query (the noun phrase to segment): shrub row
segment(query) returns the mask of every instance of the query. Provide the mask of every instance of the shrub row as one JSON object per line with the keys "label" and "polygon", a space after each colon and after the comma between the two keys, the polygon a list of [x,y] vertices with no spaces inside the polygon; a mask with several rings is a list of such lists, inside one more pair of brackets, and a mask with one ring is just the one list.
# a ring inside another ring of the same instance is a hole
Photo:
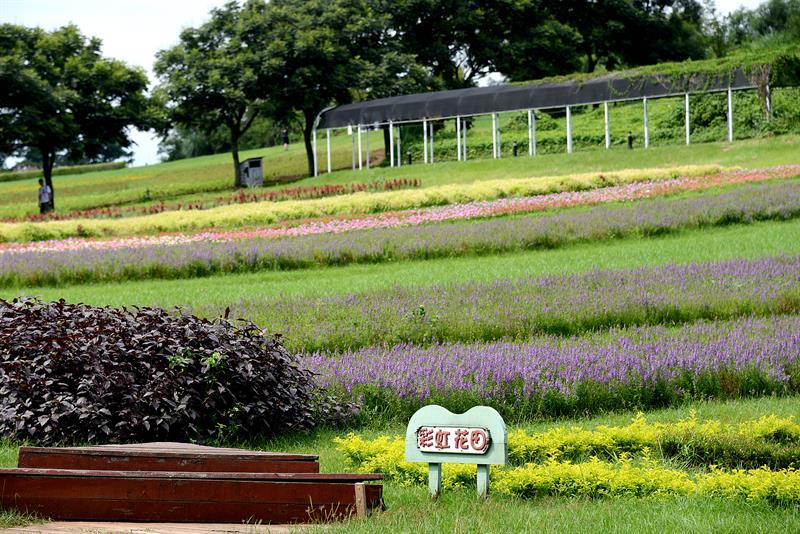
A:
{"label": "shrub row", "polygon": [[702,176],[720,172],[722,168],[714,165],[651,169],[641,169],[604,173],[594,173],[509,180],[488,180],[467,185],[454,184],[418,189],[373,193],[366,192],[327,198],[278,202],[263,202],[231,206],[223,206],[201,211],[177,211],[113,220],[94,219],[35,223],[0,223],[0,241],[31,241],[79,236],[110,236],[150,234],[171,231],[187,231],[215,227],[240,227],[244,225],[261,225],[307,218],[392,211],[420,207],[452,204],[514,196],[528,196],[565,191],[578,191],[628,183],[688,176]]}
{"label": "shrub row", "polygon": [[[624,451],[615,461],[604,461],[596,457],[576,462],[549,457],[540,463],[529,463],[508,467],[492,466],[492,490],[500,494],[525,498],[536,498],[548,496],[583,497],[595,498],[623,496],[645,497],[675,495],[703,495],[751,500],[762,500],[781,505],[797,505],[800,501],[800,472],[792,468],[774,470],[768,467],[749,469],[728,469],[712,466],[706,471],[691,471],[667,467],[654,459],[644,450],[640,458],[634,460]],[[360,472],[381,472],[386,479],[404,486],[423,486],[427,484],[428,470],[424,463],[409,463],[404,460],[404,438],[389,438],[385,436],[369,441],[351,433],[345,438],[335,439],[349,466]],[[476,470],[475,465],[445,464],[443,474],[443,486],[450,489],[474,485]],[[518,434],[512,433],[509,437],[509,449],[517,447]]]}
{"label": "shrub row", "polygon": [[212,322],[187,315],[173,316],[158,308],[143,308],[132,311],[67,304],[63,300],[51,303],[16,299],[10,302],[0,300],[0,437],[44,444],[85,442],[178,441],[252,438],[290,430],[310,428],[321,422],[335,422],[350,415],[351,406],[339,405],[319,392],[312,377],[282,345],[249,322],[234,325],[224,319]]}
{"label": "shrub row", "polygon": [[[167,246],[159,243],[146,246],[126,247],[121,241],[119,247],[102,249],[0,252],[0,286],[41,285],[162,278],[188,278],[222,273],[296,269],[323,266],[453,257],[471,254],[488,254],[542,248],[555,248],[576,243],[634,236],[664,235],[686,229],[768,220],[785,220],[800,216],[800,185],[799,181],[746,187],[727,193],[707,194],[694,198],[679,198],[640,201],[630,206],[598,206],[588,210],[521,218],[497,218],[464,224],[443,223],[357,230],[366,224],[353,223],[354,230],[264,239],[205,240]],[[625,197],[627,188],[633,197],[649,187],[640,183],[571,194],[564,202],[573,202],[579,194],[588,202],[611,201]],[[501,214],[515,210],[514,203],[498,200],[496,208],[479,212]],[[462,206],[463,216],[471,216],[474,206]],[[403,225],[406,220],[399,218],[385,223]],[[525,205],[519,205],[521,211],[529,208]]]}

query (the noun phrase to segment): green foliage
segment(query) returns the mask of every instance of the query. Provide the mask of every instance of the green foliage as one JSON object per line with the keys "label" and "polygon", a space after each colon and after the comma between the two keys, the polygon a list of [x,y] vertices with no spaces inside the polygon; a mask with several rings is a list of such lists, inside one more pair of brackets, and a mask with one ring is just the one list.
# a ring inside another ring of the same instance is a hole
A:
{"label": "green foliage", "polygon": [[44,180],[52,187],[52,169],[57,155],[66,151],[70,159],[77,160],[84,156],[91,158],[99,154],[110,144],[126,149],[131,143],[128,134],[128,127],[148,128],[151,122],[150,104],[145,94],[147,79],[142,69],[128,67],[124,62],[102,57],[100,39],[83,37],[76,26],[68,25],[50,32],[3,23],[0,29],[0,84],[4,89],[0,95],[0,152],[4,149],[19,152],[28,148],[35,148],[42,154]]}
{"label": "green foliage", "polygon": [[249,3],[242,7],[233,1],[211,11],[211,19],[198,28],[189,28],[182,31],[180,44],[158,53],[155,70],[161,81],[158,91],[163,99],[171,105],[169,112],[171,120],[186,127],[197,128],[209,133],[222,126],[228,133],[234,168],[234,186],[242,186],[242,179],[239,164],[239,145],[241,137],[248,131],[256,117],[266,110],[265,84],[258,49],[248,38],[249,25],[262,6],[257,3]]}

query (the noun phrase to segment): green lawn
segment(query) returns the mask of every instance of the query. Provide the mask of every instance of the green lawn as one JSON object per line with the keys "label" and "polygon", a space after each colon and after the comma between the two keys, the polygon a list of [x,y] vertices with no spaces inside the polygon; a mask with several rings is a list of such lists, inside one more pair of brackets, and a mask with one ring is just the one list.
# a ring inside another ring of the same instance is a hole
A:
{"label": "green lawn", "polygon": [[[466,162],[447,162],[430,165],[417,164],[398,168],[378,167],[362,171],[343,170],[297,181],[292,186],[309,186],[327,184],[347,184],[399,178],[420,179],[423,187],[508,178],[521,178],[642,168],[711,164],[748,168],[799,163],[798,146],[800,139],[796,134],[772,138],[738,141],[732,144],[722,142],[684,145],[654,146],[646,150],[621,148],[581,150],[573,154],[551,154],[534,157],[521,156],[517,158],[505,157],[499,160],[473,159]],[[54,177],[54,185],[58,211],[118,205],[144,206],[153,203],[145,199],[180,201],[207,200],[233,191],[230,154],[220,154],[156,165],[80,175]],[[0,218],[20,216],[37,212],[35,179],[0,184]],[[305,154],[301,145],[292,145],[287,153],[279,147],[244,152],[241,159],[263,154],[268,176],[287,175],[303,175],[305,167]],[[345,135],[335,135],[332,142],[334,150],[334,168],[350,168],[350,138]],[[372,146],[381,146],[381,132],[371,132]],[[325,169],[324,154],[320,160],[320,168]],[[287,185],[276,185],[264,190],[283,188]]]}
{"label": "green lawn", "polygon": [[591,243],[551,250],[540,250],[479,257],[471,256],[455,258],[370,265],[355,265],[304,270],[215,276],[189,280],[161,280],[100,284],[75,285],[55,288],[35,287],[1,289],[0,296],[7,299],[20,294],[34,295],[53,300],[64,297],[67,301],[103,305],[186,305],[224,309],[226,305],[240,300],[357,293],[395,286],[421,286],[454,282],[481,281],[548,274],[562,274],[582,272],[597,268],[620,268],[652,266],[667,263],[684,263],[737,258],[753,258],[784,253],[794,254],[800,252],[800,220],[784,222],[766,222],[684,232],[659,238],[614,240],[600,243]]}
{"label": "green lawn", "polygon": [[[427,496],[425,488],[401,486],[388,481],[384,485],[384,496],[387,509],[364,519],[357,519],[317,528],[321,532],[542,532],[730,532],[754,533],[795,532],[800,530],[800,508],[775,506],[763,503],[700,497],[576,499],[568,498],[546,498],[526,500],[495,495],[486,500],[478,500],[472,488],[448,491],[435,501]],[[771,414],[786,417],[800,413],[800,397],[750,399],[722,402],[694,402],[678,408],[648,412],[648,420],[666,422],[686,419],[694,409],[699,419],[718,419],[731,424]],[[242,446],[255,449],[319,454],[322,472],[340,472],[346,469],[342,453],[336,450],[333,438],[347,433],[325,429],[309,434],[295,435]],[[527,425],[526,430],[539,431],[555,426],[573,425],[589,429],[602,425],[625,425],[636,414],[625,412],[589,419],[556,420]],[[16,460],[17,446],[8,442],[0,444],[0,467],[14,467]],[[402,425],[358,429],[366,437],[376,437],[381,434],[396,435],[404,433]],[[0,528],[28,523],[30,518],[0,511]]]}

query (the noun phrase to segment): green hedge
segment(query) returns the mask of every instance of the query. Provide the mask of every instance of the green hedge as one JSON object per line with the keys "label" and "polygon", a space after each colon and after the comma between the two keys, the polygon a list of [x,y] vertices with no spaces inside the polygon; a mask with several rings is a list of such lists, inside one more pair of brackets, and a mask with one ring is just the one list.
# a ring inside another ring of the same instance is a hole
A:
{"label": "green hedge", "polygon": [[[53,176],[82,174],[101,171],[121,169],[126,167],[126,162],[111,162],[105,163],[70,166],[56,167],[52,171]],[[34,169],[32,170],[5,172],[0,172],[0,182],[6,182],[22,180],[33,178],[42,177],[42,169]]]}

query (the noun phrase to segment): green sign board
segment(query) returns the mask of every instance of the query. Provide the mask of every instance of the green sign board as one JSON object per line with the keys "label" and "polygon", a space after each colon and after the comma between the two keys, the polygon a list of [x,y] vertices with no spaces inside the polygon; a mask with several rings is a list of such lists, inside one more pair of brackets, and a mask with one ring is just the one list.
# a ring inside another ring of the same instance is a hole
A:
{"label": "green sign board", "polygon": [[489,478],[489,465],[505,465],[507,461],[507,434],[505,424],[499,413],[491,407],[482,406],[474,407],[462,414],[455,414],[438,405],[430,405],[422,408],[413,415],[407,427],[405,445],[407,462],[427,462],[429,466],[429,491],[434,497],[441,492],[441,467],[443,463],[459,463],[478,464],[478,494],[482,496],[488,495]]}

